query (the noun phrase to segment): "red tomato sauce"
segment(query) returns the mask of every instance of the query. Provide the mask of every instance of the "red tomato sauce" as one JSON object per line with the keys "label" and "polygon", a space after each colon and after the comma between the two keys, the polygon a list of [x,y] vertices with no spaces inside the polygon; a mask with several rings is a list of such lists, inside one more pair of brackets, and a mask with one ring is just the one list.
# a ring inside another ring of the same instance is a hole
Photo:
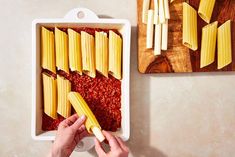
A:
{"label": "red tomato sauce", "polygon": [[[121,81],[114,78],[114,77],[110,76],[107,78],[97,72],[96,78],[92,78],[84,74],[80,76],[77,72],[72,72],[68,74],[60,70],[56,73],[70,80],[72,85],[72,90],[80,93],[83,97],[96,117],[102,128],[102,129],[110,131],[117,131],[117,129],[121,127],[121,110],[120,112],[121,104]],[[58,114],[58,118],[54,120],[48,116],[43,112],[42,121],[42,130],[46,131],[51,130],[56,130],[59,124],[64,118]],[[56,75],[52,73],[48,72],[48,70],[42,70],[42,72],[46,72],[55,77]],[[73,110],[72,113],[76,113]]]}

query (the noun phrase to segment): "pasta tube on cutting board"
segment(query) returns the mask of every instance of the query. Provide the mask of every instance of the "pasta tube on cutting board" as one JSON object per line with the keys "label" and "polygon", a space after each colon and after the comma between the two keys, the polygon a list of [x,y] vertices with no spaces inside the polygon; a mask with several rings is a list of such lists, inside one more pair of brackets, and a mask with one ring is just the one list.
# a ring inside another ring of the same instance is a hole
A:
{"label": "pasta tube on cutting board", "polygon": [[56,73],[55,56],[55,49],[54,47],[55,43],[54,35],[53,31],[51,31],[45,28],[46,27],[41,27],[41,43],[42,53],[41,51],[42,59],[42,63],[41,61],[42,68],[52,71],[54,73]]}
{"label": "pasta tube on cutting board", "polygon": [[163,0],[164,2],[164,11],[165,19],[170,19],[170,15],[169,4],[169,0]]}
{"label": "pasta tube on cutting board", "polygon": [[82,31],[81,34],[81,38],[82,54],[82,62],[83,72],[89,76],[93,78],[95,78],[96,74],[95,63],[95,42],[94,37],[86,32]]}
{"label": "pasta tube on cutting board", "polygon": [[96,70],[98,71],[106,77],[108,77],[108,40],[107,33],[103,32],[95,32],[95,48],[96,54],[95,52],[96,58]]}
{"label": "pasta tube on cutting board", "polygon": [[213,10],[215,3],[216,0],[200,0],[200,2],[198,12],[199,15],[205,22],[210,23],[211,18],[213,11]]}
{"label": "pasta tube on cutting board", "polygon": [[44,108],[44,112],[49,116],[54,119],[58,118],[57,117],[57,92],[56,87],[57,89],[56,80],[56,79],[49,75],[45,73],[42,73],[43,89],[43,94]]}
{"label": "pasta tube on cutting board", "polygon": [[143,0],[143,3],[142,8],[143,6],[142,11],[142,22],[145,24],[147,24],[148,15],[148,11],[150,6],[150,0]]}
{"label": "pasta tube on cutting board", "polygon": [[159,4],[158,7],[159,5],[159,19],[160,23],[164,23],[165,21],[165,17],[164,4],[164,0],[158,0]]}
{"label": "pasta tube on cutting board", "polygon": [[119,35],[112,31],[109,31],[109,71],[111,75],[118,79],[121,79],[122,77],[122,39]]}
{"label": "pasta tube on cutting board", "polygon": [[162,32],[161,27],[162,26],[159,20],[159,5],[158,1],[160,0],[154,0],[154,22],[155,26],[154,37],[154,55],[160,55],[161,53],[161,43],[162,35],[161,37]]}
{"label": "pasta tube on cutting board", "polygon": [[160,55],[161,53],[161,44],[162,36],[162,32],[161,27],[162,29],[162,24],[156,24],[155,27],[155,33],[154,48],[154,55]]}
{"label": "pasta tube on cutting board", "polygon": [[69,46],[69,66],[71,70],[71,71],[75,71],[79,73],[81,76],[82,74],[82,63],[81,46],[81,37],[80,33],[77,32],[69,28],[68,30]]}
{"label": "pasta tube on cutting board", "polygon": [[189,3],[184,2],[183,5],[183,45],[184,45],[189,48],[195,51],[198,47],[197,30],[197,13],[195,9],[188,4]]}
{"label": "pasta tube on cutting board", "polygon": [[66,72],[69,73],[69,65],[68,61],[69,63],[68,54],[68,36],[67,34],[56,27],[55,30],[55,39],[56,55],[56,64],[57,68]]}
{"label": "pasta tube on cutting board", "polygon": [[68,94],[71,90],[71,85],[70,81],[65,78],[61,76],[57,75],[57,86],[58,100],[57,113],[58,113],[65,118],[68,118],[71,114],[71,105],[68,99]]}
{"label": "pasta tube on cutting board", "polygon": [[153,10],[149,10],[148,13],[148,20],[147,27],[147,31],[146,35],[147,33],[146,48],[148,49],[153,48],[153,34],[154,22],[153,24],[154,20],[154,12]]}
{"label": "pasta tube on cutting board", "polygon": [[202,30],[201,50],[200,63],[200,67],[202,68],[214,62],[215,58],[215,49],[216,45],[217,29],[218,22],[217,21],[203,27]]}
{"label": "pasta tube on cutting board", "polygon": [[158,0],[154,0],[154,24],[159,24],[160,23],[159,20],[159,5]]}
{"label": "pasta tube on cutting board", "polygon": [[217,45],[218,51],[217,49],[218,55],[218,69],[220,69],[224,67],[232,62],[232,50],[231,33],[231,20],[228,20],[218,28],[218,37],[217,41],[218,41]]}
{"label": "pasta tube on cutting board", "polygon": [[168,20],[164,20],[166,21],[162,24],[162,34],[161,49],[163,50],[167,50],[168,42]]}
{"label": "pasta tube on cutting board", "polygon": [[76,112],[77,112],[78,116],[86,115],[87,119],[85,123],[86,128],[89,133],[93,133],[101,143],[105,138],[102,133],[101,130],[101,128],[96,118],[85,101],[79,93],[75,92],[71,92],[68,94],[68,98]]}

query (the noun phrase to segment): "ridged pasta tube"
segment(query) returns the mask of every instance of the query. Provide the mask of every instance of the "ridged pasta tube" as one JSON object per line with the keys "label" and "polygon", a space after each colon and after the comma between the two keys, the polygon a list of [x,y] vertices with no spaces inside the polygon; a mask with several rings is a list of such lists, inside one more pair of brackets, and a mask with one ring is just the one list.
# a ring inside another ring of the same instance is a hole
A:
{"label": "ridged pasta tube", "polygon": [[81,37],[80,33],[77,32],[71,29],[68,29],[69,46],[69,64],[71,71],[75,71],[79,73],[81,76],[82,74],[82,63],[81,46]]}
{"label": "ridged pasta tube", "polygon": [[109,71],[111,75],[118,79],[121,79],[122,77],[122,39],[119,35],[112,31],[109,31]]}
{"label": "ridged pasta tube", "polygon": [[205,22],[210,23],[211,18],[213,11],[214,6],[215,4],[215,0],[201,0],[199,6],[198,13],[199,15]]}
{"label": "ridged pasta tube", "polygon": [[54,49],[55,43],[54,35],[53,31],[51,31],[45,28],[46,27],[41,27],[41,51],[42,63],[41,63],[43,68],[52,71],[54,73],[56,73],[55,56],[55,47]]}
{"label": "ridged pasta tube", "polygon": [[203,27],[202,30],[201,50],[200,63],[200,67],[202,68],[214,62],[215,58],[216,39],[217,35],[217,27],[218,23],[217,21]]}
{"label": "ridged pasta tube", "polygon": [[107,33],[103,32],[97,32],[96,30],[95,35],[95,50],[96,54],[95,52],[96,64],[96,70],[106,77],[108,77],[108,40]]}
{"label": "ridged pasta tube", "polygon": [[49,116],[54,119],[58,118],[57,117],[57,89],[56,79],[49,75],[45,73],[42,73],[43,88],[43,92],[44,108],[44,112]]}
{"label": "ridged pasta tube", "polygon": [[184,2],[183,5],[183,44],[189,48],[195,51],[198,47],[197,32],[197,13],[195,9],[188,4],[189,3]]}
{"label": "ridged pasta tube", "polygon": [[218,50],[218,69],[220,69],[224,67],[232,62],[232,50],[231,33],[231,20],[228,20],[218,28],[218,40],[217,38],[218,44],[217,42]]}
{"label": "ridged pasta tube", "polygon": [[102,133],[101,130],[101,128],[96,118],[85,101],[79,93],[75,92],[71,92],[68,94],[68,98],[76,112],[77,112],[78,116],[86,115],[87,119],[85,123],[86,128],[89,133],[93,133],[101,143],[105,138]]}
{"label": "ridged pasta tube", "polygon": [[71,105],[68,99],[68,94],[71,90],[71,85],[70,81],[65,78],[61,76],[57,75],[57,86],[58,100],[57,113],[58,113],[62,116],[66,118],[68,118],[71,114]]}
{"label": "ridged pasta tube", "polygon": [[69,63],[68,54],[68,35],[64,32],[56,27],[55,30],[55,39],[56,55],[56,65],[59,70],[62,70],[68,73],[69,73],[69,65],[68,61]]}
{"label": "ridged pasta tube", "polygon": [[82,62],[83,72],[89,76],[93,78],[95,78],[96,74],[95,63],[95,42],[94,37],[86,32],[82,31],[81,34],[81,38],[82,54]]}

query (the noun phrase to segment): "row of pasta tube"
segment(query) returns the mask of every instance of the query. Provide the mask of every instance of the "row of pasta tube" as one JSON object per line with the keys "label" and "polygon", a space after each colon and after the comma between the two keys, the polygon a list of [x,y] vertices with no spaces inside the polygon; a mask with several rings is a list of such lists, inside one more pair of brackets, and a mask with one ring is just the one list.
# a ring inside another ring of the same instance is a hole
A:
{"label": "row of pasta tube", "polygon": [[68,93],[71,91],[71,82],[65,78],[59,75],[55,78],[45,72],[42,73],[43,91],[43,96],[44,112],[50,117],[54,119],[57,119],[57,113],[64,117],[64,118],[68,118],[71,114],[71,104],[67,98]]}
{"label": "row of pasta tube", "polygon": [[82,75],[83,73],[93,78],[96,77],[96,71],[97,71],[106,77],[110,74],[117,79],[122,79],[122,37],[114,31],[110,30],[108,32],[102,31],[96,31],[94,36],[90,34],[85,31],[78,32],[70,28],[67,29],[67,33],[56,27],[55,27],[54,31],[48,29],[44,27],[41,27],[41,64],[42,68],[52,71],[54,73],[56,73],[56,69],[65,71],[67,73],[71,71],[75,71]]}

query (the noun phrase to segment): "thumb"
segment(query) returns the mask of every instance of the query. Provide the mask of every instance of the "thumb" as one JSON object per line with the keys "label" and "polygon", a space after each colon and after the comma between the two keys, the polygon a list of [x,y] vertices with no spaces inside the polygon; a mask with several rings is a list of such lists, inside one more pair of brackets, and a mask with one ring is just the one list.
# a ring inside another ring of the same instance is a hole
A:
{"label": "thumb", "polygon": [[82,123],[83,125],[86,119],[85,115],[84,115],[80,117],[74,122],[75,123],[70,126],[72,130],[76,132],[76,131],[80,130],[79,129],[82,125]]}
{"label": "thumb", "polygon": [[95,149],[99,157],[100,156],[105,156],[106,154],[103,149],[99,141],[95,138]]}

